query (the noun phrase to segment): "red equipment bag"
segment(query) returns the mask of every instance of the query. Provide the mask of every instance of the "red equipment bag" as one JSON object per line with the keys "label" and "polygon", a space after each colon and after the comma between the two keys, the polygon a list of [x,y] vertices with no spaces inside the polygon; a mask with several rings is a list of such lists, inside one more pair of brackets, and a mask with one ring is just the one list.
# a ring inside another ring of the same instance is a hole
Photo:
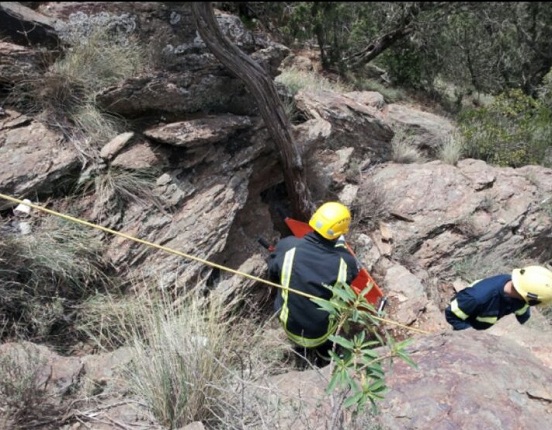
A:
{"label": "red equipment bag", "polygon": [[[358,295],[370,282],[372,286],[371,289],[366,292],[364,296],[368,302],[374,306],[378,311],[382,310],[386,300],[382,291],[365,268],[363,266],[356,278],[352,281],[351,286]],[[287,217],[285,217],[284,221],[294,236],[300,238],[313,230],[307,223]],[[345,243],[350,253],[356,258],[355,254],[347,243]]]}

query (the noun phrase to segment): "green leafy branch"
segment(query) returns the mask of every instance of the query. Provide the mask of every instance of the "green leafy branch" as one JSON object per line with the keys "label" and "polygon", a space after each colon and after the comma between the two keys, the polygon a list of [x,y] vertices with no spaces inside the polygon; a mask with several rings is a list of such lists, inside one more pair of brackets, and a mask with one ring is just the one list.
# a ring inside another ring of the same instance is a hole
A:
{"label": "green leafy branch", "polygon": [[383,399],[387,389],[383,364],[387,362],[392,363],[394,358],[398,357],[415,368],[417,366],[409,356],[406,350],[409,340],[398,342],[388,333],[383,331],[375,309],[363,296],[371,289],[371,284],[358,294],[347,284],[338,284],[334,286],[327,286],[332,292],[332,297],[329,301],[317,298],[310,299],[323,310],[329,313],[330,319],[336,326],[336,331],[328,338],[334,343],[333,348],[330,352],[331,362],[331,377],[327,387],[327,392],[332,393],[338,391],[344,394],[343,407],[358,413],[364,410],[369,403],[375,410],[377,401]]}

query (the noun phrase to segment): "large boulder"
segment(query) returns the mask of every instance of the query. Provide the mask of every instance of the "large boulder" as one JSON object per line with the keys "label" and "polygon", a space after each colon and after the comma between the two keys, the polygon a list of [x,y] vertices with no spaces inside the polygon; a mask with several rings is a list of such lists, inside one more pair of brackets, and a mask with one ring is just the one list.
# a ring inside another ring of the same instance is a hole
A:
{"label": "large boulder", "polygon": [[483,258],[490,255],[501,256],[502,260],[519,263],[521,253],[536,258],[547,252],[552,224],[548,209],[546,197],[552,192],[552,169],[536,166],[526,166],[518,169],[493,167],[480,160],[466,159],[460,161],[456,167],[439,161],[420,164],[387,164],[376,167],[368,182],[363,182],[359,187],[376,185],[384,196],[390,217],[388,225],[393,237],[394,256],[414,260],[419,266],[441,276],[450,274],[453,263],[474,257]]}
{"label": "large boulder", "polygon": [[[547,428],[550,415],[552,372],[526,349],[510,339],[472,330],[462,332],[450,331],[415,337],[407,350],[416,367],[411,366],[400,360],[395,360],[393,365],[386,365],[386,382],[388,389],[384,399],[378,402],[378,413],[375,418],[359,417],[349,423],[348,428],[357,429],[378,423],[386,429],[422,430],[467,429],[484,428],[490,430],[514,429],[537,430]],[[336,413],[330,396],[325,392],[330,370],[328,366],[320,370],[310,370],[303,372],[292,372],[271,378],[269,383],[272,388],[271,396],[277,396],[281,402],[281,416],[289,418],[284,425],[293,423],[294,428],[305,429],[324,426]],[[300,417],[291,413],[298,399],[302,399]]]}
{"label": "large boulder", "polygon": [[[8,109],[5,116],[0,117],[0,157],[3,161],[0,165],[0,190],[4,193],[20,199],[30,196],[43,195],[52,195],[60,184],[68,185],[68,181],[76,177],[81,166],[78,151],[73,145],[65,140],[62,135],[48,128],[42,123]],[[14,205],[4,201],[0,201],[0,210]]]}

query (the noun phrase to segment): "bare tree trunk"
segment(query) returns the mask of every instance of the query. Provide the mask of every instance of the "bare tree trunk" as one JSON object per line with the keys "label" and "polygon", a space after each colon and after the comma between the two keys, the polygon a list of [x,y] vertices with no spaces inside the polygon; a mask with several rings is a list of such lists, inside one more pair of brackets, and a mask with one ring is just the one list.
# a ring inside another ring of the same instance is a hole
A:
{"label": "bare tree trunk", "polygon": [[302,162],[301,156],[291,134],[291,124],[286,114],[271,77],[264,69],[236,46],[222,33],[215,18],[211,2],[193,2],[192,7],[197,30],[204,42],[217,59],[239,78],[243,80],[251,94],[254,96],[265,124],[268,129],[280,152],[284,178],[294,217],[306,221],[312,214],[313,206],[310,193],[307,187],[306,177]]}

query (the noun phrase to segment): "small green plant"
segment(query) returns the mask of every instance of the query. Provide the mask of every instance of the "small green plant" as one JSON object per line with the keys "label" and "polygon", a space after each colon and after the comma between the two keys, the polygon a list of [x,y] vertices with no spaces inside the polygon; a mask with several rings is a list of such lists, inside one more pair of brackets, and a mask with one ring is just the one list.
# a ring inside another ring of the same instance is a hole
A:
{"label": "small green plant", "polygon": [[[311,299],[322,309],[330,314],[330,318],[337,326],[335,333],[328,338],[334,342],[334,349],[330,351],[331,359],[331,378],[327,387],[328,393],[335,393],[343,399],[343,407],[357,414],[363,412],[369,404],[376,410],[378,400],[383,399],[386,390],[385,375],[382,364],[387,361],[391,362],[397,357],[415,367],[416,365],[409,356],[406,350],[409,341],[395,342],[392,336],[386,333],[382,334],[380,324],[373,306],[366,301],[364,294],[369,290],[370,286],[358,294],[347,284],[339,285],[327,286],[332,292],[333,296],[329,301],[321,299]],[[386,350],[382,349],[374,350],[381,346],[387,346]]]}

